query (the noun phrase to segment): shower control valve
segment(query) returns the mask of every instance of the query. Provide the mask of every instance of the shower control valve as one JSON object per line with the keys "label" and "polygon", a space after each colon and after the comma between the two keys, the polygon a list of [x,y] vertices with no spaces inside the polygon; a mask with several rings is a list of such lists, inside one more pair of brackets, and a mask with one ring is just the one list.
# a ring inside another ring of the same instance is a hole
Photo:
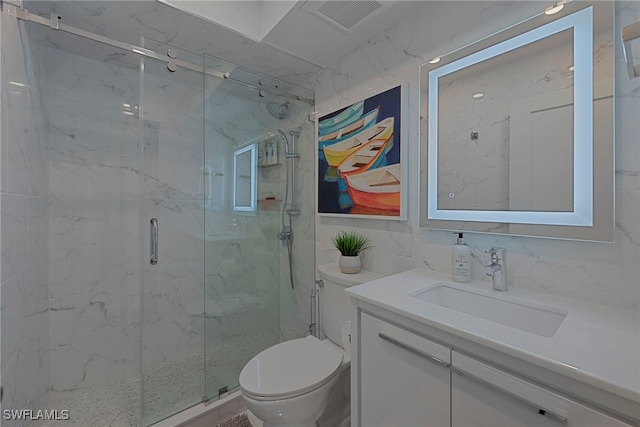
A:
{"label": "shower control valve", "polygon": [[282,241],[290,240],[292,237],[292,232],[290,227],[285,227],[282,231],[278,233],[278,239]]}
{"label": "shower control valve", "polygon": [[300,209],[297,208],[297,207],[294,207],[286,209],[285,213],[290,216],[299,216],[301,213]]}

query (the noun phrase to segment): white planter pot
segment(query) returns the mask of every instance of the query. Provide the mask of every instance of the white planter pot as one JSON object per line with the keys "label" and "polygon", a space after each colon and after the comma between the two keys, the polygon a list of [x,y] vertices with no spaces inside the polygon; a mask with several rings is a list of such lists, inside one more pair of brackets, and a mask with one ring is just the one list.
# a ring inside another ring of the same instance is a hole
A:
{"label": "white planter pot", "polygon": [[339,259],[339,267],[342,273],[351,274],[358,273],[361,269],[361,263],[360,256],[345,256],[341,255]]}

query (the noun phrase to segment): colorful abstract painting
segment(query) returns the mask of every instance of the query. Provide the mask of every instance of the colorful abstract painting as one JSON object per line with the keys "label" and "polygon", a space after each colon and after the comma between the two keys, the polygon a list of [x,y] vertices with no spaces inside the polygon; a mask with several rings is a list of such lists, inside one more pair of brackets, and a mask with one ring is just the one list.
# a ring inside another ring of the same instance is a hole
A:
{"label": "colorful abstract painting", "polygon": [[402,133],[402,86],[397,86],[318,118],[318,213],[322,215],[343,215],[397,219],[405,219],[406,173],[404,163]]}

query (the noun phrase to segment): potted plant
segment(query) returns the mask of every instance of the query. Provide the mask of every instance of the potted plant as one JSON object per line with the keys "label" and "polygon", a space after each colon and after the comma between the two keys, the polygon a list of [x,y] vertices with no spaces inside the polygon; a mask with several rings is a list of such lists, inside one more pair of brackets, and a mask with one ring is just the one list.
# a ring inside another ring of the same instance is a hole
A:
{"label": "potted plant", "polygon": [[360,253],[364,250],[370,248],[369,241],[367,237],[355,231],[342,231],[333,237],[331,241],[341,254],[339,261],[340,270],[344,273],[351,274],[358,273],[361,268],[361,264]]}

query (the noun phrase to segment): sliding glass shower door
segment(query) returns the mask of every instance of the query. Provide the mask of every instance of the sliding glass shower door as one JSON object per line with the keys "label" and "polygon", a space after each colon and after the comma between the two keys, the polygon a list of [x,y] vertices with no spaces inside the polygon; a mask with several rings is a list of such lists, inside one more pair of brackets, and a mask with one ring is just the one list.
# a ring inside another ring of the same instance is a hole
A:
{"label": "sliding glass shower door", "polygon": [[[20,369],[39,378],[37,386],[21,379],[5,387],[5,403],[25,408],[34,401],[20,390],[33,390],[53,409],[67,409],[75,425],[147,426],[203,401],[214,400],[238,388],[238,373],[250,358],[281,339],[281,290],[293,303],[295,296],[288,279],[280,280],[280,240],[286,168],[284,135],[303,126],[313,95],[286,98],[278,94],[280,82],[227,64],[146,39],[135,46],[69,26],[53,30],[47,17],[25,23],[5,14],[3,18],[3,50],[11,42],[29,66],[17,62],[7,70],[11,85],[2,109],[9,162],[4,221],[18,230],[5,241],[3,265],[11,274],[2,285],[3,324],[15,332],[2,337],[5,373]],[[21,279],[38,276],[38,316],[20,306]],[[21,354],[37,344],[38,372],[21,363]],[[35,230],[36,254],[26,252],[25,229]],[[18,41],[29,36],[43,45],[21,51]],[[20,263],[33,255],[40,258],[26,266]],[[24,400],[6,403],[7,396]],[[309,235],[304,243],[314,245]],[[295,107],[303,99],[306,107]]]}
{"label": "sliding glass shower door", "polygon": [[282,125],[282,117],[269,111],[284,103],[271,89],[260,90],[261,77],[224,63],[146,40],[144,46],[176,60],[167,62],[148,58],[142,58],[140,132],[143,149],[141,166],[142,292],[141,351],[143,424],[148,425],[202,401],[214,400],[238,388],[239,371],[251,357],[280,340],[280,285],[278,239],[284,168],[284,145],[276,130]]}
{"label": "sliding glass shower door", "polygon": [[[202,401],[204,394],[203,320],[204,256],[204,202],[203,73],[162,61],[145,58],[141,76],[142,108],[139,125],[143,148],[141,204],[142,208],[141,221],[143,249],[142,312],[141,335],[143,424],[148,425]],[[144,46],[160,53],[164,53],[202,68],[202,56],[165,46],[146,40]]]}
{"label": "sliding glass shower door", "polygon": [[[204,298],[205,328],[205,395],[210,399],[215,399],[238,388],[238,377],[243,366],[256,354],[279,341],[280,313],[280,282],[277,234],[279,230],[279,211],[282,200],[281,192],[284,163],[284,145],[275,132],[280,125],[280,116],[270,114],[267,105],[276,106],[281,103],[279,97],[265,87],[262,91],[259,87],[267,82],[264,78],[210,58],[206,58],[206,68],[230,76],[222,79],[211,75],[205,75],[205,189],[205,275]],[[254,87],[242,84],[236,81],[252,82]]]}

